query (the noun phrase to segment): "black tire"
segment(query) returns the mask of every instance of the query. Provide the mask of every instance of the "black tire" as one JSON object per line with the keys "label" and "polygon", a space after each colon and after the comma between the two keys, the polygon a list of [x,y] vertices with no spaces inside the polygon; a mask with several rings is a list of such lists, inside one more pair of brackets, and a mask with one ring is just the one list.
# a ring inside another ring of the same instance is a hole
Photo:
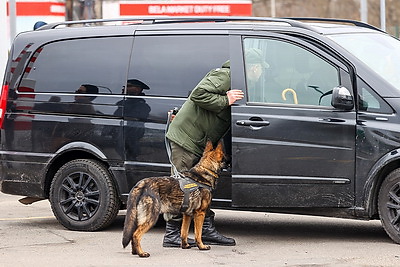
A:
{"label": "black tire", "polygon": [[396,169],[389,174],[383,182],[380,189],[378,199],[378,209],[381,222],[386,232],[392,240],[396,243],[400,244],[400,169]]}
{"label": "black tire", "polygon": [[97,161],[88,159],[78,159],[66,163],[57,171],[51,184],[49,201],[50,200],[52,211],[59,222],[67,229],[81,231],[93,231],[100,230],[110,225],[117,215],[120,205],[115,188],[113,184],[111,176],[107,169],[102,164]]}

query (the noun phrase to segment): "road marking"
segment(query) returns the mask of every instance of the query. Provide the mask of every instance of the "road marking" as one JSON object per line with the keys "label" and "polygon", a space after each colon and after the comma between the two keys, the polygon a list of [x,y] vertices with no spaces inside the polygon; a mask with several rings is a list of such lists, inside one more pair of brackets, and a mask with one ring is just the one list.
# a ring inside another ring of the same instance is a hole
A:
{"label": "road marking", "polygon": [[44,216],[42,217],[33,217],[17,218],[0,218],[0,221],[11,221],[28,220],[41,219],[45,219],[54,218],[54,216]]}

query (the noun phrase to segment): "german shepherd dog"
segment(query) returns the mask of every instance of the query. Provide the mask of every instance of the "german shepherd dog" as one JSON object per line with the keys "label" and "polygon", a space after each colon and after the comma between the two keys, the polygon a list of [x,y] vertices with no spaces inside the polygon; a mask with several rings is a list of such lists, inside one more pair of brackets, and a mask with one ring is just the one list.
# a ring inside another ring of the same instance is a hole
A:
{"label": "german shepherd dog", "polygon": [[142,249],[140,242],[144,234],[153,227],[161,213],[183,214],[183,219],[181,229],[181,248],[186,249],[191,248],[187,241],[189,228],[192,217],[194,220],[194,229],[195,239],[197,246],[200,250],[209,250],[210,246],[203,244],[202,239],[202,228],[206,212],[211,202],[212,198],[211,189],[214,189],[220,172],[225,165],[225,157],[221,141],[214,150],[212,143],[208,141],[202,156],[199,162],[187,172],[183,172],[182,175],[191,179],[200,184],[206,185],[206,187],[201,187],[189,193],[189,197],[188,208],[182,213],[181,208],[184,198],[184,194],[177,179],[172,177],[154,177],[146,178],[138,182],[132,189],[128,197],[127,207],[127,211],[124,224],[122,244],[124,248],[131,242],[132,248],[132,254],[142,257],[148,257],[151,255]]}

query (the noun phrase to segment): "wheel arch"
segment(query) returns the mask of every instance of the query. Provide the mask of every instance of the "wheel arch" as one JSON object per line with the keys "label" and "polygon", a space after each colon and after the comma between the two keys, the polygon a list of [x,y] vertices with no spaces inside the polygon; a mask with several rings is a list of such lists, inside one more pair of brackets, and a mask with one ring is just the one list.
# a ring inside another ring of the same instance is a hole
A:
{"label": "wheel arch", "polygon": [[369,218],[379,218],[378,211],[378,196],[381,185],[385,178],[394,170],[400,167],[400,149],[396,149],[388,153],[379,160],[375,164],[371,170],[364,188],[364,207],[366,208],[367,214]]}
{"label": "wheel arch", "polygon": [[[72,160],[77,159],[93,159],[98,161],[105,165],[107,169],[110,167],[106,157],[104,153],[96,147],[91,144],[86,143],[82,142],[74,142],[66,145],[61,148],[55,153],[56,155],[51,161],[48,166],[45,177],[44,188],[45,197],[49,199],[50,191],[50,187],[55,174],[60,167],[66,163]],[[115,179],[111,171],[110,173],[115,187]],[[115,188],[118,189],[117,185]]]}

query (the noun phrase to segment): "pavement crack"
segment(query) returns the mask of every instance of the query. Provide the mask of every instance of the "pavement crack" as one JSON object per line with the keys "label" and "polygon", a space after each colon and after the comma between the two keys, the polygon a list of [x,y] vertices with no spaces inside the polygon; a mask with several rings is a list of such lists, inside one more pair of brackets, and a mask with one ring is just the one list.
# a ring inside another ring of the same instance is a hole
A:
{"label": "pavement crack", "polygon": [[61,238],[67,242],[68,243],[75,243],[77,242],[73,239],[69,239],[62,235],[53,231],[49,230],[46,230],[52,234],[57,236]]}
{"label": "pavement crack", "polygon": [[76,241],[72,239],[69,239],[64,236],[60,234],[50,230],[45,230],[49,233],[58,237],[62,239],[61,241],[55,242],[43,242],[33,243],[18,245],[12,245],[0,246],[0,250],[11,249],[21,247],[30,247],[49,246],[60,245],[64,245],[69,243],[72,244],[76,243]]}

